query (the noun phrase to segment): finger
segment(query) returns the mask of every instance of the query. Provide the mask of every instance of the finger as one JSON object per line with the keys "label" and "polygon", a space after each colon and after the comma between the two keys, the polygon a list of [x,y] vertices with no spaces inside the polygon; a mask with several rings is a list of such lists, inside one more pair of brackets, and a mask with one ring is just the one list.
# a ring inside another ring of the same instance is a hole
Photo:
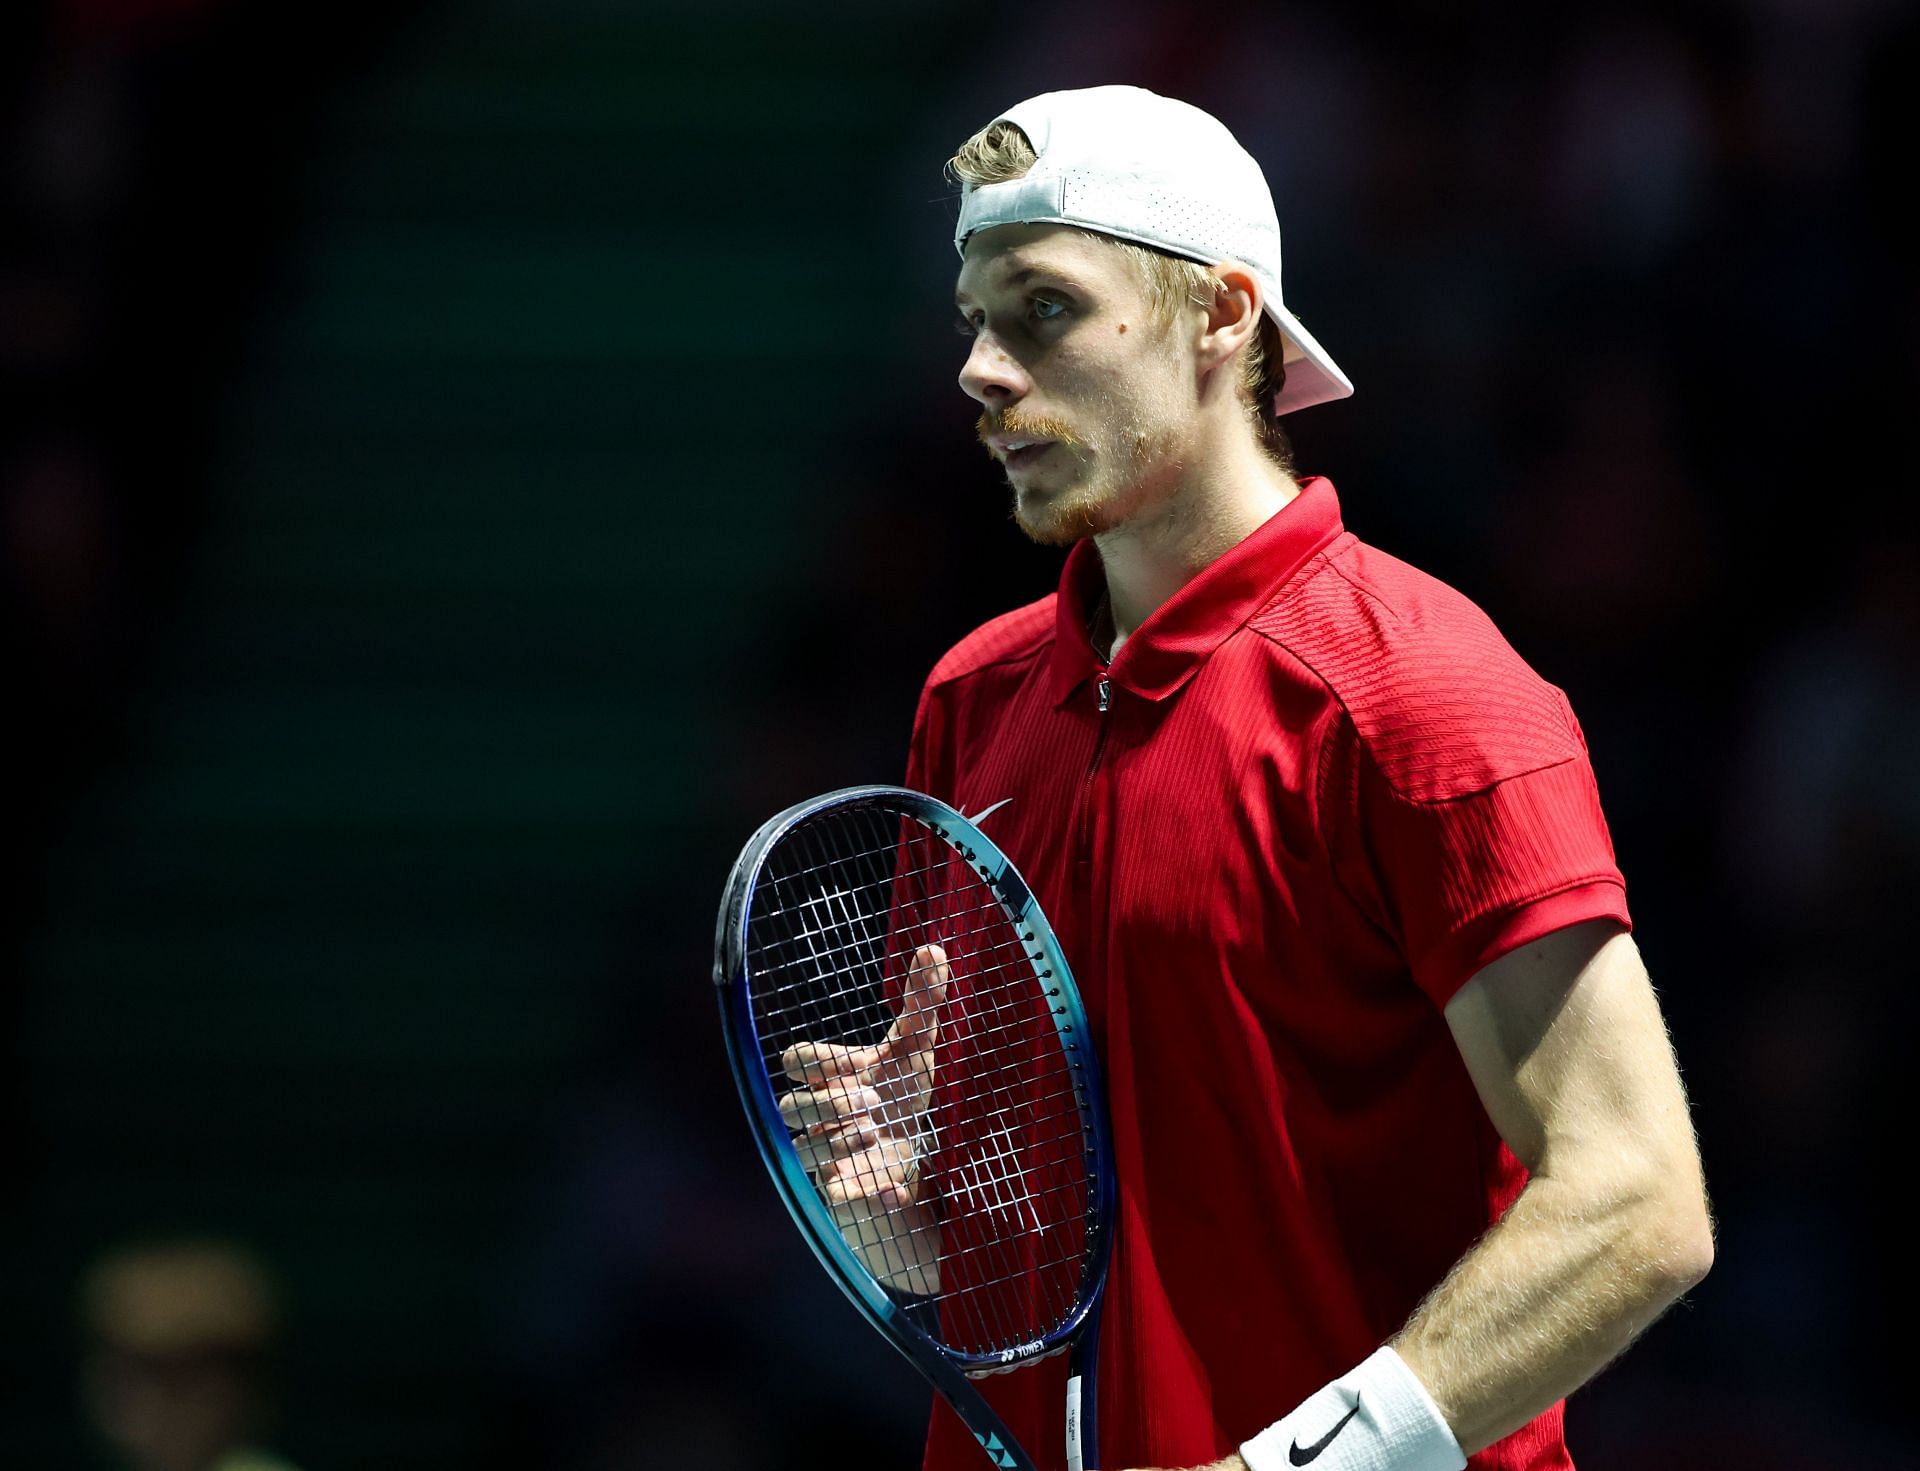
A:
{"label": "finger", "polygon": [[841,1205],[864,1202],[884,1210],[910,1204],[918,1197],[917,1177],[911,1172],[904,1177],[897,1166],[876,1166],[872,1156],[866,1155],[839,1162],[821,1178],[822,1194],[830,1204]]}
{"label": "finger", "polygon": [[866,1201],[877,1201],[880,1192],[883,1188],[891,1192],[891,1186],[883,1187],[870,1178],[856,1175],[834,1175],[823,1179],[820,1192],[830,1205],[843,1206]]}
{"label": "finger", "polygon": [[844,1188],[834,1183],[825,1192],[830,1204],[845,1205],[862,1202],[879,1211],[890,1211],[913,1204],[918,1198],[914,1185],[882,1184],[873,1186],[851,1185]]}
{"label": "finger", "polygon": [[781,1055],[781,1071],[794,1080],[818,1085],[830,1083],[836,1078],[863,1071],[874,1066],[880,1059],[880,1047],[851,1048],[835,1044],[803,1042],[790,1046]]}
{"label": "finger", "polygon": [[853,1083],[816,1090],[796,1090],[782,1097],[778,1106],[782,1121],[791,1132],[821,1128],[836,1128],[859,1116],[870,1114],[881,1107],[882,1099],[875,1090]]}
{"label": "finger", "polygon": [[841,1127],[853,1119],[873,1114],[884,1105],[881,1096],[871,1089],[856,1085],[814,1090],[797,1090],[779,1100],[781,1118],[791,1132],[817,1131]]}
{"label": "finger", "polygon": [[879,1130],[870,1120],[863,1117],[838,1128],[813,1128],[797,1135],[792,1142],[795,1153],[804,1168],[817,1175],[831,1171],[839,1162],[878,1145],[882,1137]]}

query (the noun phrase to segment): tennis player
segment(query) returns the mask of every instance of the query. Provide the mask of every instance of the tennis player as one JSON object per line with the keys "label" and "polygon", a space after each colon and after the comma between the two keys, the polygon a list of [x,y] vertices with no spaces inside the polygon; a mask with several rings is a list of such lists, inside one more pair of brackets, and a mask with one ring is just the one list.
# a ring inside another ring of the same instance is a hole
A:
{"label": "tennis player", "polygon": [[[937,663],[916,712],[907,783],[978,815],[1033,885],[1079,977],[1106,1068],[1120,1199],[1098,1377],[1104,1471],[1133,1467],[1401,1471],[1570,1468],[1562,1404],[1709,1269],[1713,1234],[1688,1107],[1631,921],[1580,727],[1560,691],[1537,676],[1466,597],[1345,532],[1333,484],[1294,475],[1279,416],[1351,393],[1348,378],[1282,302],[1279,227],[1257,164],[1208,113],[1133,87],[1100,87],[1027,99],[967,141],[948,167],[961,185],[956,303],[970,343],[960,378],[1028,536],[1069,548],[1057,593],[985,624]],[[817,1066],[794,1104],[816,1128],[822,1183],[846,1212],[917,1211],[932,1269],[938,1220],[899,1109],[875,1110],[876,1090],[923,1101],[944,957],[923,954],[887,1068]],[[983,1386],[1028,1451],[1058,1460],[1062,1370],[1059,1360]],[[976,1471],[982,1453],[956,1417],[936,1403],[926,1471]]]}

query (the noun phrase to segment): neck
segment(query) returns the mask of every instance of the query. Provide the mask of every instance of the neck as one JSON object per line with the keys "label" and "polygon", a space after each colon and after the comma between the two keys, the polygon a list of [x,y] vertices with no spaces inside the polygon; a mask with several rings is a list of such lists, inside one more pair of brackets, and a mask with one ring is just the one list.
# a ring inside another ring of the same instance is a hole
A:
{"label": "neck", "polygon": [[1169,495],[1157,498],[1149,511],[1095,538],[1105,575],[1111,635],[1110,660],[1133,632],[1186,582],[1239,543],[1299,494],[1299,485],[1244,435],[1240,441],[1230,452],[1204,460],[1205,469],[1189,470]]}

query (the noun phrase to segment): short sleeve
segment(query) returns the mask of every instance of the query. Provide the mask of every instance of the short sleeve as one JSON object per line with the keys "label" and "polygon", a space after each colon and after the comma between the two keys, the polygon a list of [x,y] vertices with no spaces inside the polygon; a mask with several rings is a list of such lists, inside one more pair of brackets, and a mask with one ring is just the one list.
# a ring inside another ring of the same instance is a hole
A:
{"label": "short sleeve", "polygon": [[1441,1008],[1480,969],[1509,951],[1569,925],[1605,916],[1630,929],[1625,891],[1584,744],[1572,726],[1574,752],[1454,795],[1413,794],[1389,779],[1380,764],[1363,751],[1358,764],[1358,810],[1365,852],[1385,921],[1398,940],[1415,983]]}

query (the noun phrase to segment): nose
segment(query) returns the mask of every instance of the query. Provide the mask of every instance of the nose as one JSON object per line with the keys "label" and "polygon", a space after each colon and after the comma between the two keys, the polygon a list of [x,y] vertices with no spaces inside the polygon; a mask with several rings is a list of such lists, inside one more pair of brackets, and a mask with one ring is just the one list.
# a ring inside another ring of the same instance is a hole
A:
{"label": "nose", "polygon": [[971,340],[971,346],[958,380],[967,395],[990,409],[1005,409],[1026,395],[1030,388],[1030,380],[1019,363],[989,331],[981,330]]}

